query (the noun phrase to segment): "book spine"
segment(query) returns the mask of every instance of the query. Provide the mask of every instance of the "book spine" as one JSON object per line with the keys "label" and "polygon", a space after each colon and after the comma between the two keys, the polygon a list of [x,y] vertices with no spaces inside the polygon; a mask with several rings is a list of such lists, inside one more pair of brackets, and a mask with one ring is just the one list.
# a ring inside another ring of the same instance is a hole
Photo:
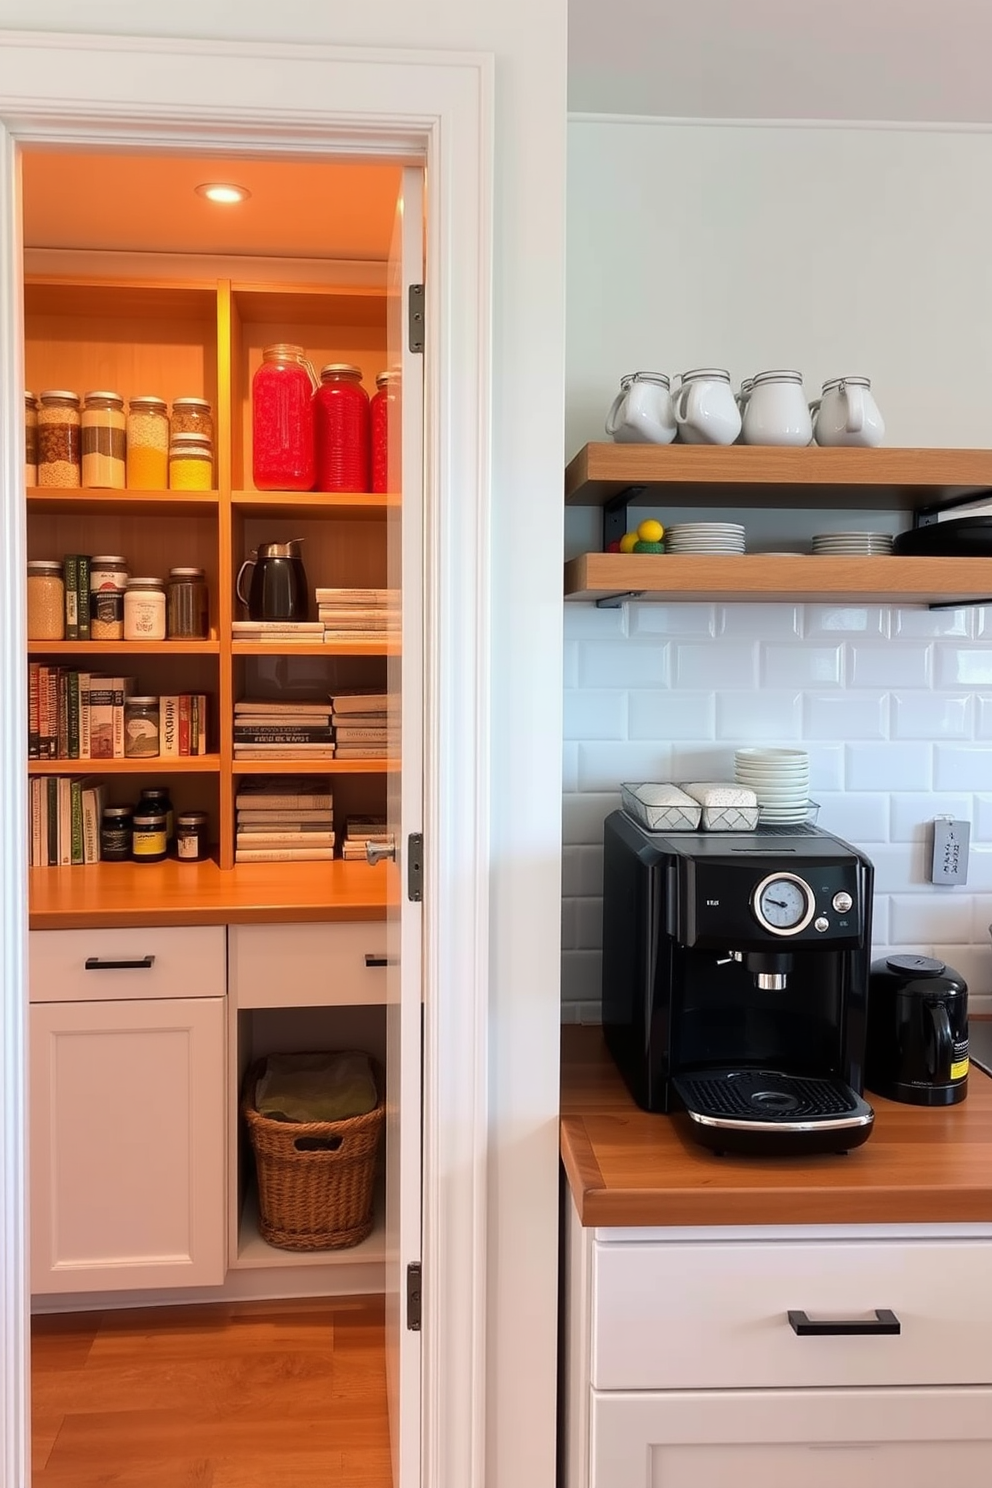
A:
{"label": "book spine", "polygon": [[58,759],[59,711],[59,669],[55,667],[47,667],[47,690],[48,712],[47,737],[47,759]]}
{"label": "book spine", "polygon": [[39,678],[40,664],[36,662],[29,662],[28,669],[28,758],[35,760],[40,759],[39,720]]}
{"label": "book spine", "polygon": [[63,559],[63,571],[65,614],[65,640],[79,640],[78,619],[78,555],[70,554]]}
{"label": "book spine", "polygon": [[99,862],[100,795],[97,787],[88,787],[82,791],[82,813],[83,859],[84,865]]}
{"label": "book spine", "polygon": [[179,698],[179,755],[185,757],[190,755],[190,694],[182,694]]}
{"label": "book spine", "polygon": [[236,861],[306,861],[329,860],[333,858],[334,849],[330,847],[306,848],[291,847],[287,848],[272,847],[261,849],[252,849],[236,848]]}
{"label": "book spine", "polygon": [[31,845],[30,862],[32,867],[42,866],[41,842],[41,809],[42,787],[43,783],[41,779],[33,779],[30,783],[30,809],[31,831],[30,841]]}
{"label": "book spine", "polygon": [[78,760],[80,756],[80,674],[73,670],[68,672],[66,680],[67,684],[68,734],[68,758]]}
{"label": "book spine", "polygon": [[57,759],[69,759],[69,731],[68,710],[69,706],[68,685],[68,672],[62,668],[57,668],[57,715],[58,719],[57,728]]}
{"label": "book spine", "polygon": [[269,793],[253,794],[246,796],[237,796],[236,806],[254,810],[332,810],[333,802],[330,794],[321,794],[309,795]]}
{"label": "book spine", "polygon": [[72,866],[72,823],[71,800],[71,782],[68,776],[57,776],[58,792],[57,799],[58,803],[57,814],[58,865],[66,867]]}
{"label": "book spine", "polygon": [[90,759],[90,693],[91,673],[80,673],[78,681],[79,709],[79,759],[84,760]]}
{"label": "book spine", "polygon": [[70,859],[73,866],[81,866],[84,862],[83,809],[81,784],[76,778],[70,781],[70,811],[71,845]]}
{"label": "book spine", "polygon": [[260,848],[268,846],[296,846],[300,847],[317,846],[333,847],[335,842],[335,832],[286,831],[280,832],[238,830],[236,837],[236,846],[244,848]]}
{"label": "book spine", "polygon": [[333,742],[334,736],[332,729],[328,726],[311,726],[300,728],[288,726],[271,726],[250,727],[235,725],[234,732],[235,743],[280,744],[288,744],[312,742]]}
{"label": "book spine", "polygon": [[113,758],[125,758],[125,739],[124,716],[125,703],[133,688],[133,678],[117,677],[113,679]]}
{"label": "book spine", "polygon": [[172,758],[180,756],[179,722],[179,695],[165,695],[160,698],[160,756]]}
{"label": "book spine", "polygon": [[78,591],[77,608],[78,637],[81,641],[91,639],[90,620],[90,559],[88,555],[77,555],[77,587]]}
{"label": "book spine", "polygon": [[59,858],[58,845],[58,787],[57,776],[48,776],[45,781],[45,800],[44,804],[45,824],[45,858],[46,866],[57,866]]}

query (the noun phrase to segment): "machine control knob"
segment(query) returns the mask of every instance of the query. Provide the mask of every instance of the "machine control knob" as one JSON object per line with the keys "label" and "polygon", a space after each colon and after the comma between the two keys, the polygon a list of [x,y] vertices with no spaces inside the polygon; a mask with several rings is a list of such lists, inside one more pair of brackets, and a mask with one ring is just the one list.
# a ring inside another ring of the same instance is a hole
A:
{"label": "machine control knob", "polygon": [[829,922],[827,918],[821,915],[814,920],[814,928],[819,932],[826,932],[829,928]]}
{"label": "machine control knob", "polygon": [[834,909],[839,913],[845,913],[851,909],[853,904],[852,896],[846,891],[839,891],[833,896],[832,903]]}

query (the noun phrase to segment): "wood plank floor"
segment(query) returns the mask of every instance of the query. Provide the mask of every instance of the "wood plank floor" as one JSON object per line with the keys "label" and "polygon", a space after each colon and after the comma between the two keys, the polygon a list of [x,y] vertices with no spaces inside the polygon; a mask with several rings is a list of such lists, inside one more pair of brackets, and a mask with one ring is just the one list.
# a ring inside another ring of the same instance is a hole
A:
{"label": "wood plank floor", "polygon": [[366,1297],[95,1312],[36,1317],[32,1323],[33,1488],[346,1488],[392,1488],[387,1413],[382,1298]]}

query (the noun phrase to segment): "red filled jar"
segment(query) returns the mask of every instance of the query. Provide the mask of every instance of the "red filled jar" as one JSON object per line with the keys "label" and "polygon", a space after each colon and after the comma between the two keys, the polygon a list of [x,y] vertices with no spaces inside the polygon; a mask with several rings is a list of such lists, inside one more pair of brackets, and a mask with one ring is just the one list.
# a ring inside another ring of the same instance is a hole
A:
{"label": "red filled jar", "polygon": [[376,378],[377,391],[371,400],[370,411],[371,437],[371,488],[373,492],[384,493],[388,491],[389,421],[396,398],[396,390],[398,383],[398,373],[385,371],[378,374]]}
{"label": "red filled jar", "polygon": [[253,482],[258,490],[310,491],[314,485],[315,473],[313,396],[316,380],[302,347],[280,343],[264,348],[262,363],[254,374],[252,385],[253,448]]}
{"label": "red filled jar", "polygon": [[314,410],[317,477],[317,489],[329,492],[367,492],[370,488],[369,480],[370,400],[361,382],[362,374],[359,368],[349,364],[328,364],[321,368],[320,384],[313,396]]}

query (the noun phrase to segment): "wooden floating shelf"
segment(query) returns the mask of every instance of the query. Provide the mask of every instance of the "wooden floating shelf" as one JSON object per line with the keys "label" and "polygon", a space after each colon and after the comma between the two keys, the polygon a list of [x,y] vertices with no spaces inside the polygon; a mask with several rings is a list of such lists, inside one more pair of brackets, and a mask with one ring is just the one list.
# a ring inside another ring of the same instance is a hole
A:
{"label": "wooden floating shelf", "polygon": [[217,773],[220,769],[220,757],[216,754],[194,756],[99,759],[82,759],[28,760],[28,771],[31,776],[68,775],[85,775]]}
{"label": "wooden floating shelf", "polygon": [[992,491],[992,449],[881,448],[877,450],[809,447],[789,448],[735,445],[730,447],[673,445],[622,444],[588,443],[570,462],[565,471],[565,501],[572,505],[601,506],[633,487],[645,487],[630,498],[642,504],[689,506],[740,506],[785,508],[829,506],[882,510],[914,510]]}
{"label": "wooden floating shelf", "polygon": [[98,656],[102,657],[140,655],[172,656],[177,655],[219,655],[220,645],[217,639],[199,640],[177,640],[171,641],[108,641],[96,640],[28,641],[28,656]]}
{"label": "wooden floating shelf", "polygon": [[394,641],[353,641],[304,643],[269,641],[264,642],[248,641],[233,641],[232,652],[234,656],[293,655],[316,656],[359,656],[363,657],[397,655],[401,653],[401,643],[398,639]]}
{"label": "wooden floating shelf", "polygon": [[400,768],[400,760],[384,758],[362,759],[345,759],[325,758],[321,759],[289,758],[271,760],[234,758],[231,769],[234,775],[293,775],[376,774],[397,772]]}
{"label": "wooden floating shelf", "polygon": [[219,492],[166,490],[156,491],[31,487],[27,491],[28,510],[32,512],[59,514],[78,513],[82,507],[87,514],[126,516],[171,515],[216,515],[220,499]]}
{"label": "wooden floating shelf", "polygon": [[923,604],[945,605],[992,602],[992,560],[985,558],[870,556],[719,556],[588,553],[565,563],[565,599],[590,602],[611,597],[630,597],[642,601],[682,602],[689,601],[729,602],[755,600],[770,601]]}

